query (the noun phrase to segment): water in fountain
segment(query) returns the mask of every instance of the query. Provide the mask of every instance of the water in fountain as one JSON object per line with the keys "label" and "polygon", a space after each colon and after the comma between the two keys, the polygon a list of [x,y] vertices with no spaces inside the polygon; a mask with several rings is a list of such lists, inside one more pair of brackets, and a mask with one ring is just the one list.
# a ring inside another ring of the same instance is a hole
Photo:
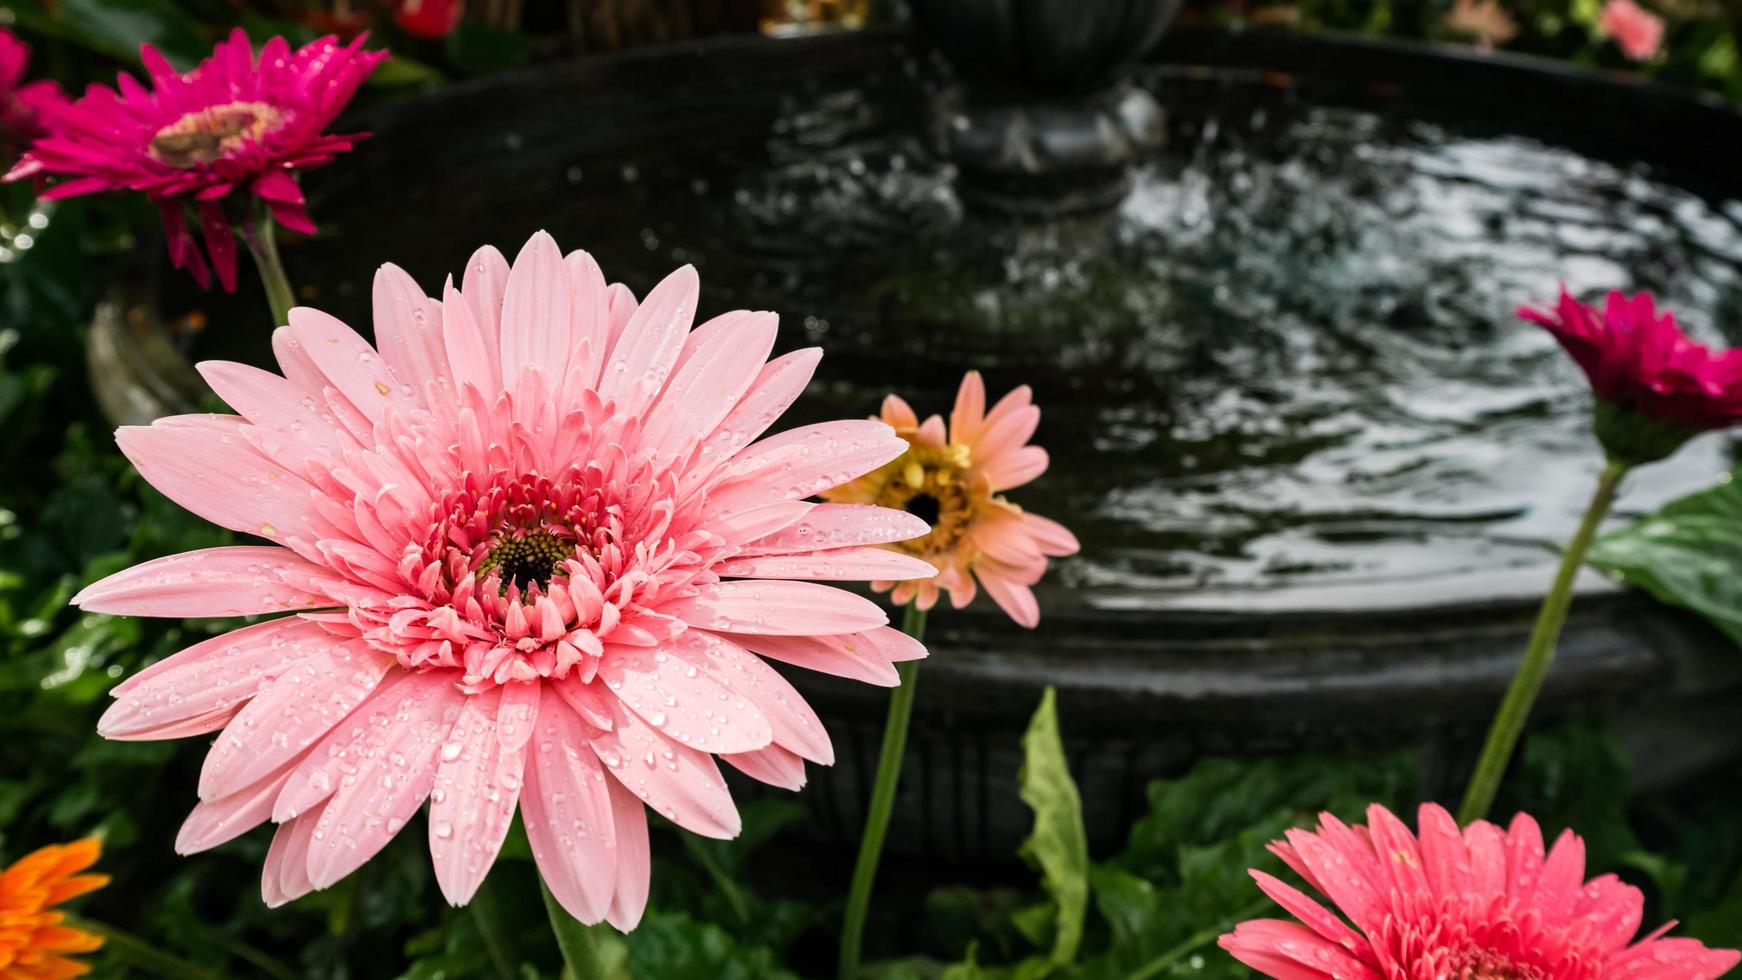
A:
{"label": "water in fountain", "polygon": [[[1022,381],[1035,385],[1054,469],[1019,500],[1076,528],[1086,547],[1053,578],[1045,603],[1105,607],[1367,606],[1539,589],[1548,543],[1568,534],[1601,456],[1586,432],[1589,407],[1582,379],[1545,334],[1514,319],[1515,304],[1550,299],[1560,280],[1582,295],[1610,287],[1653,290],[1707,341],[1742,314],[1742,201],[1705,198],[1640,167],[1594,158],[1488,119],[1316,103],[1262,80],[1154,72],[1146,82],[1169,111],[1169,141],[1139,168],[1133,193],[1114,214],[1025,228],[966,216],[921,139],[912,86],[904,76],[817,83],[674,127],[628,96],[535,135],[508,120],[424,166],[333,189],[318,211],[341,236],[292,254],[292,273],[317,290],[312,302],[364,324],[373,263],[400,261],[432,291],[478,242],[514,243],[545,226],[566,246],[590,248],[610,275],[643,290],[677,263],[702,269],[704,314],[742,306],[780,311],[787,345],[821,343],[829,354],[800,416],[867,415],[889,388],[942,412],[964,367],[981,367],[995,393]],[[1708,437],[1633,482],[1621,507],[1635,513],[1709,482],[1729,464],[1727,442]]]}

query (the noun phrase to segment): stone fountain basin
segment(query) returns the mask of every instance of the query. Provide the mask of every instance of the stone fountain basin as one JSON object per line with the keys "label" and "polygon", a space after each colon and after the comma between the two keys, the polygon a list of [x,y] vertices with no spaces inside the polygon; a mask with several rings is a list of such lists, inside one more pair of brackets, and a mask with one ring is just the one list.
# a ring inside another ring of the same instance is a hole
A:
{"label": "stone fountain basin", "polygon": [[[376,135],[347,160],[308,179],[322,238],[288,246],[287,263],[306,300],[366,330],[369,274],[380,261],[401,263],[431,291],[482,241],[509,248],[543,226],[640,292],[677,263],[695,261],[703,277],[703,315],[745,305],[783,314],[783,347],[823,344],[823,369],[791,421],[869,413],[891,386],[940,411],[964,366],[988,368],[995,391],[1029,379],[1047,413],[1038,440],[1054,449],[1054,472],[1017,497],[1083,532],[1085,555],[1062,563],[1041,589],[1042,628],[1025,633],[986,606],[936,613],[891,850],[935,860],[1008,859],[1029,825],[1015,792],[1019,734],[1046,685],[1055,687],[1094,848],[1111,847],[1144,805],[1144,785],[1208,754],[1417,747],[1432,794],[1455,786],[1515,664],[1554,557],[1542,542],[1565,534],[1598,458],[1583,441],[1580,384],[1540,345],[1520,355],[1543,390],[1499,427],[1474,431],[1506,451],[1462,459],[1460,474],[1526,468],[1529,485],[1486,488],[1471,511],[1360,511],[1360,534],[1330,535],[1314,516],[1279,548],[1264,528],[1293,520],[1288,506],[1241,518],[1260,531],[1232,540],[1194,532],[1190,514],[1152,521],[1108,503],[1135,485],[1172,500],[1217,477],[1177,471],[1180,453],[1240,443],[1238,430],[1203,445],[1104,443],[1111,413],[1128,397],[1159,413],[1158,431],[1192,411],[1157,394],[1169,371],[1191,372],[1197,358],[1151,359],[1196,339],[1049,315],[1047,301],[953,322],[926,301],[956,284],[954,264],[982,276],[987,250],[948,244],[975,221],[952,203],[945,171],[924,157],[923,134],[935,66],[902,34],[868,33],[793,40],[732,39],[591,58],[492,77],[375,110],[355,121]],[[1209,139],[1217,113],[1254,120],[1317,107],[1506,134],[1615,167],[1621,183],[1638,168],[1682,202],[1722,202],[1728,164],[1706,148],[1742,139],[1742,118],[1722,104],[1550,63],[1443,49],[1263,33],[1234,34],[1173,32],[1142,72],[1176,118],[1175,138]],[[1742,686],[1742,655],[1714,629],[1587,574],[1539,715],[1609,717],[1636,753],[1641,789],[1680,784],[1742,756],[1732,705]],[[805,795],[819,839],[851,842],[862,820],[886,692],[811,674],[797,677],[835,735],[838,765],[815,771]],[[267,362],[256,296],[202,298],[170,281],[163,309],[206,308],[197,355]],[[1727,463],[1722,440],[1707,440],[1642,479],[1622,507],[1635,512],[1710,481]],[[1131,227],[1132,208],[1121,218],[1048,230],[986,227],[991,249],[1074,248]],[[1221,164],[1186,152],[1153,166],[1148,186],[1172,187],[1169,166],[1215,174]],[[1190,318],[1193,282],[1176,281],[1148,311]],[[863,280],[905,281],[941,269],[939,283],[867,292]],[[1470,326],[1469,344],[1513,344],[1511,332]],[[1516,296],[1496,296],[1474,320],[1501,323]],[[898,257],[906,226],[937,250]],[[1402,497],[1407,503],[1454,479],[1434,476]],[[1718,268],[1730,260],[1731,229],[1719,231]],[[1699,221],[1742,220],[1713,203]]]}

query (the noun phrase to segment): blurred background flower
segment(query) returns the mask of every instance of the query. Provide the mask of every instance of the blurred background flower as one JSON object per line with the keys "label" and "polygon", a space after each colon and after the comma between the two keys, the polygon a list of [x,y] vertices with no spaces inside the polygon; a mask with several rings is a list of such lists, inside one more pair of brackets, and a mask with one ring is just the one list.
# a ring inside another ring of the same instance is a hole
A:
{"label": "blurred background flower", "polygon": [[68,844],[46,846],[24,856],[0,872],[0,975],[10,980],[56,980],[88,974],[90,967],[70,957],[102,948],[104,937],[91,931],[65,924],[65,913],[56,907],[72,899],[102,887],[110,881],[108,875],[83,873],[101,857],[101,840],[86,838]]}

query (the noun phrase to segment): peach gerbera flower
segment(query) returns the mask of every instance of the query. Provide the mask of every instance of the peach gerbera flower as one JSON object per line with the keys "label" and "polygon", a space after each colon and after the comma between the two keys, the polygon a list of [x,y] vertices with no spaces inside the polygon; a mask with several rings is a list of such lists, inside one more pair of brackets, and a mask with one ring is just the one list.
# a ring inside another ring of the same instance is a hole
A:
{"label": "peach gerbera flower", "polygon": [[1045,573],[1048,558],[1075,554],[1080,546],[1072,533],[1057,522],[1026,512],[1000,494],[1038,478],[1049,466],[1045,449],[1027,444],[1038,424],[1040,412],[1031,402],[1031,390],[1026,384],[1011,391],[987,412],[984,384],[978,372],[970,371],[961,383],[948,426],[935,414],[921,423],[912,408],[896,394],[888,395],[880,416],[908,441],[907,452],[879,469],[823,494],[827,500],[869,504],[906,511],[933,525],[928,534],[887,546],[922,559],[940,569],[935,579],[872,583],[879,592],[892,589],[895,603],[917,602],[919,609],[931,609],[942,590],[948,590],[953,607],[965,607],[976,595],[976,581],[1017,624],[1032,628],[1039,622],[1039,609],[1031,588]]}
{"label": "peach gerbera flower", "polygon": [[121,740],[190,737],[221,730],[204,762],[197,805],[176,843],[184,854],[216,846],[269,819],[279,826],[264,863],[263,894],[274,905],[339,881],[374,855],[429,803],[427,834],[438,885],[454,905],[469,901],[495,859],[518,808],[539,869],[558,900],[578,919],[633,927],[649,893],[646,804],[693,833],[729,839],[741,825],[715,757],[766,783],[798,789],[806,762],[832,763],[832,746],[816,715],[765,658],[857,677],[925,653],[866,598],[813,581],[930,576],[929,564],[869,545],[915,536],[926,526],[906,513],[804,499],[899,456],[907,444],[881,422],[835,420],[758,439],[804,389],[820,356],[814,348],[768,360],[778,325],[774,313],[731,311],[690,330],[700,287],[691,267],[673,272],[639,303],[582,251],[566,255],[542,232],[529,241],[511,267],[494,248],[476,252],[458,289],[450,278],[437,302],[391,264],[374,279],[374,348],[338,319],[300,307],[273,337],[282,375],[230,362],[200,365],[216,393],[241,414],[181,416],[119,431],[117,442],[148,482],[198,515],[267,543],[208,549],[152,561],[90,585],[74,599],[89,611],[173,617],[301,613],[236,629],[156,663],[120,684],[98,731]]}
{"label": "peach gerbera flower", "polygon": [[1636,940],[1645,903],[1639,890],[1610,875],[1584,880],[1584,842],[1568,830],[1546,854],[1539,826],[1527,813],[1516,816],[1507,830],[1480,820],[1461,830],[1446,809],[1428,803],[1420,808],[1418,835],[1382,806],[1370,806],[1367,825],[1350,827],[1329,814],[1322,815],[1318,832],[1294,829],[1270,849],[1343,912],[1341,917],[1300,891],[1263,872],[1251,871],[1260,888],[1300,922],[1266,919],[1244,922],[1219,942],[1239,961],[1267,976],[1291,980],[1713,980],[1737,965],[1737,952],[1709,948],[1690,938],[1662,938],[1669,925]]}
{"label": "peach gerbera flower", "polygon": [[106,885],[110,877],[100,874],[78,874],[99,859],[102,843],[93,837],[67,844],[46,846],[24,857],[0,873],[0,978],[7,980],[57,980],[87,974],[88,966],[70,959],[66,955],[91,952],[103,946],[103,936],[63,925],[64,915],[52,907]]}

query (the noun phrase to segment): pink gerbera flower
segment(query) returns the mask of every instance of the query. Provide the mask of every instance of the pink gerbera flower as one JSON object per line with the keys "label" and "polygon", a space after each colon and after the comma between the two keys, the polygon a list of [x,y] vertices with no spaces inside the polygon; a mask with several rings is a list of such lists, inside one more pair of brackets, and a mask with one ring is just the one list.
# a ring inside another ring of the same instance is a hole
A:
{"label": "pink gerbera flower", "polygon": [[140,49],[153,88],[147,89],[123,73],[118,80],[119,91],[95,85],[60,115],[53,135],[38,141],[6,177],[11,180],[37,174],[66,179],[50,187],[42,197],[56,199],[104,191],[139,190],[160,205],[172,260],[206,286],[211,281],[207,265],[187,226],[189,208],[203,231],[206,250],[225,290],[234,290],[237,251],[231,228],[252,221],[249,209],[231,204],[233,190],[257,196],[283,226],[306,234],[315,231],[293,172],[324,164],[353,146],[364,134],[334,135],[323,132],[386,53],[362,51],[363,36],[342,47],[330,36],[292,52],[282,36],[268,40],[256,60],[248,38],[239,29],[194,70],[180,74],[149,44]]}
{"label": "pink gerbera flower", "polygon": [[1584,881],[1584,842],[1568,830],[1545,857],[1541,832],[1533,818],[1520,813],[1507,831],[1481,820],[1460,831],[1448,811],[1429,803],[1419,811],[1419,839],[1383,806],[1370,806],[1367,826],[1349,827],[1330,814],[1322,814],[1318,833],[1295,829],[1270,849],[1344,913],[1342,918],[1298,890],[1261,871],[1251,871],[1262,890],[1301,922],[1266,919],[1242,923],[1219,941],[1236,959],[1265,975],[1288,980],[1707,980],[1724,974],[1739,962],[1736,951],[1710,949],[1695,940],[1661,938],[1668,925],[1634,943],[1642,919],[1643,896],[1611,874]]}
{"label": "pink gerbera flower", "polygon": [[1712,350],[1684,335],[1669,312],[1659,315],[1649,292],[1627,296],[1617,291],[1609,292],[1603,311],[1578,302],[1563,288],[1555,310],[1518,309],[1518,315],[1549,330],[1585,373],[1599,402],[1598,433],[1611,454],[1630,462],[1645,462],[1664,457],[1693,435],[1742,423],[1742,349]]}
{"label": "pink gerbera flower", "polygon": [[21,152],[46,132],[49,123],[68,102],[57,82],[47,79],[26,83],[22,80],[28,72],[31,54],[29,46],[7,29],[0,27],[0,159],[9,158],[13,153]]}
{"label": "pink gerbera flower", "polygon": [[88,611],[174,617],[302,613],[242,627],[155,664],[119,685],[98,730],[112,739],[163,739],[218,731],[177,848],[199,852],[269,819],[280,825],[265,863],[263,893],[272,905],[336,882],[380,850],[429,800],[428,834],[437,880],[450,902],[466,903],[494,860],[518,805],[541,873],[565,908],[583,921],[635,925],[648,892],[645,804],[698,835],[733,837],[740,822],[714,756],[768,784],[798,789],[806,760],[828,765],[833,751],[818,718],[763,657],[846,676],[868,676],[925,654],[864,597],[806,580],[897,579],[933,574],[922,561],[873,546],[926,532],[924,522],[898,511],[804,500],[901,454],[907,444],[879,421],[831,421],[756,440],[803,390],[820,356],[813,348],[766,361],[777,333],[774,313],[729,312],[690,331],[699,288],[693,268],[675,271],[639,303],[581,251],[565,256],[540,232],[510,265],[490,247],[473,255],[459,290],[449,280],[438,303],[391,264],[374,279],[374,348],[335,318],[298,308],[273,338],[283,376],[231,362],[200,365],[212,388],[241,415],[180,416],[118,431],[118,443],[149,483],[203,518],[270,543],[210,549],[152,561],[90,585],[74,599]]}
{"label": "pink gerbera flower", "polygon": [[928,535],[888,546],[926,560],[940,570],[935,579],[873,583],[879,591],[894,589],[893,600],[900,605],[915,600],[922,611],[932,608],[944,588],[956,609],[970,604],[976,593],[975,578],[1014,621],[1030,629],[1038,624],[1040,610],[1030,587],[1044,575],[1048,558],[1075,554],[1080,547],[1071,532],[1055,521],[1024,511],[1001,495],[1042,475],[1049,464],[1045,449],[1027,444],[1040,420],[1028,386],[1017,387],[986,412],[984,384],[978,372],[969,372],[961,383],[948,428],[937,414],[921,422],[907,402],[892,393],[885,399],[880,417],[908,441],[907,452],[879,469],[824,494],[830,500],[871,504],[909,511],[933,525]]}
{"label": "pink gerbera flower", "polygon": [[1626,56],[1635,61],[1645,61],[1656,57],[1661,47],[1664,34],[1664,23],[1661,18],[1645,10],[1632,0],[1608,0],[1600,13],[1598,25],[1601,33],[1611,37]]}

